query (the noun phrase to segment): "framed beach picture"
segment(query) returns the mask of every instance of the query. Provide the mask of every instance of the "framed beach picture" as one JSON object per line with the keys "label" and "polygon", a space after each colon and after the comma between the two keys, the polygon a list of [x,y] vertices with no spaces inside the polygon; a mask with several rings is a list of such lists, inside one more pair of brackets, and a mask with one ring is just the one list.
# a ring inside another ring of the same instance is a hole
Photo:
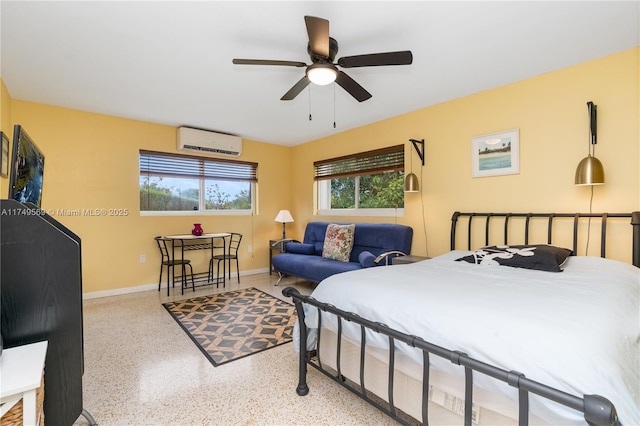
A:
{"label": "framed beach picture", "polygon": [[0,169],[0,175],[4,177],[8,177],[9,165],[9,141],[7,136],[4,132],[0,132],[1,146]]}
{"label": "framed beach picture", "polygon": [[472,138],[472,177],[480,177],[504,175],[515,174],[519,174],[519,129],[512,129],[510,130],[478,136]]}

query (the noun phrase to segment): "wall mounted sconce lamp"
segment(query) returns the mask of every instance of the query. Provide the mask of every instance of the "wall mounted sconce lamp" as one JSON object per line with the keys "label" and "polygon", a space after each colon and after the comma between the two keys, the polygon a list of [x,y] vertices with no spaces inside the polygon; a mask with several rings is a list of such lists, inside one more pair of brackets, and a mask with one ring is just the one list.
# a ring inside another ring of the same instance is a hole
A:
{"label": "wall mounted sconce lamp", "polygon": [[[413,155],[413,151],[411,151],[410,173],[406,175],[404,185],[404,192],[419,192],[419,182],[417,177],[412,171]],[[420,140],[410,139],[410,143],[411,142],[421,161],[423,167],[425,163],[425,157],[424,153],[425,149],[425,144],[424,139]]]}
{"label": "wall mounted sconce lamp", "polygon": [[292,216],[288,210],[280,210],[275,219],[273,219],[277,222],[283,223],[282,224],[283,228],[283,232],[282,239],[286,239],[286,223],[294,222],[294,220]]}
{"label": "wall mounted sconce lamp", "polygon": [[590,127],[589,131],[590,135],[589,140],[589,147],[588,156],[583,159],[578,165],[575,175],[575,185],[600,185],[605,183],[603,164],[595,157],[595,146],[597,143],[597,107],[592,101],[587,102],[590,121]]}

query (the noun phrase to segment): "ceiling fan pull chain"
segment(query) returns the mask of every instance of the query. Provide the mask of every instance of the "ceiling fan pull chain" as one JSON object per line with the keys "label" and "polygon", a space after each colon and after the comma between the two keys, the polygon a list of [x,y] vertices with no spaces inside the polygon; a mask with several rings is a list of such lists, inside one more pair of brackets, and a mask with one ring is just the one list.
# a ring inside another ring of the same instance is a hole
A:
{"label": "ceiling fan pull chain", "polygon": [[310,85],[308,89],[309,97],[309,121],[312,121],[311,106],[311,88]]}
{"label": "ceiling fan pull chain", "polygon": [[333,86],[333,127],[335,130],[336,126],[336,84],[334,81]]}

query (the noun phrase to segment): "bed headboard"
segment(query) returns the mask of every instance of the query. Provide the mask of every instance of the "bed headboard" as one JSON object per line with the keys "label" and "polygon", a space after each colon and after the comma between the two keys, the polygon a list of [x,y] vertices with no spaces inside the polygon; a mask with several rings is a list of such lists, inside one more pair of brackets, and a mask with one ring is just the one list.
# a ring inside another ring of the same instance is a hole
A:
{"label": "bed headboard", "polygon": [[512,232],[510,228],[511,218],[517,218],[524,219],[524,244],[529,244],[530,226],[533,222],[546,221],[547,237],[547,244],[552,244],[553,225],[556,220],[573,219],[573,229],[572,236],[574,253],[578,253],[578,225],[582,218],[590,222],[595,218],[601,229],[600,246],[600,257],[606,257],[607,219],[629,218],[632,226],[632,264],[640,268],[640,210],[630,213],[471,213],[455,212],[452,217],[451,234],[451,250],[456,249],[456,231],[459,218],[468,218],[467,233],[467,250],[472,250],[472,226],[474,219],[484,220],[484,246],[490,245],[490,225],[496,222],[504,227],[504,237],[503,244],[509,244],[508,239]]}

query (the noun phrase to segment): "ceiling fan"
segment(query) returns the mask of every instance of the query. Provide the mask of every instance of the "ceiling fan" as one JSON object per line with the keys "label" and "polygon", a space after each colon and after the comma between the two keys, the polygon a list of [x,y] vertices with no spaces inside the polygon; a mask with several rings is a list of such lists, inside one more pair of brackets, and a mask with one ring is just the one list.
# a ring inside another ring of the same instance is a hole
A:
{"label": "ceiling fan", "polygon": [[361,103],[373,96],[354,80],[337,67],[348,68],[375,66],[400,65],[408,65],[412,63],[412,51],[401,51],[358,55],[339,58],[337,62],[333,62],[338,51],[338,42],[329,36],[329,21],[318,17],[304,16],[309,40],[307,49],[312,63],[308,65],[303,62],[279,60],[244,59],[233,59],[233,64],[248,65],[268,65],[283,66],[306,67],[305,75],[286,93],[282,96],[281,100],[292,100],[311,83],[322,85],[330,84],[334,81]]}

